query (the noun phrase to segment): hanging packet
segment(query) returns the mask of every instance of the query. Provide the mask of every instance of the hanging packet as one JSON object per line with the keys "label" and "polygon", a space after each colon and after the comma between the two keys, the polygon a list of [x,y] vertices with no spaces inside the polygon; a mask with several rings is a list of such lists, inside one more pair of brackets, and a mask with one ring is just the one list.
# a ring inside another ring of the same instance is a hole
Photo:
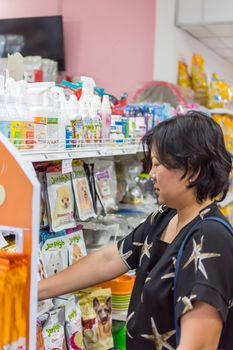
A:
{"label": "hanging packet", "polygon": [[80,166],[73,167],[72,178],[72,182],[75,198],[75,202],[77,210],[77,215],[78,219],[84,221],[92,217],[96,217],[94,209],[90,190],[86,174],[84,169],[82,165],[78,165]]}
{"label": "hanging packet", "polygon": [[116,175],[113,161],[103,160],[99,160],[95,164],[94,170],[94,174],[96,187],[100,196],[106,211],[107,212],[111,212],[117,210],[117,203],[116,199],[117,191],[117,186]]}
{"label": "hanging packet", "polygon": [[89,288],[78,293],[82,315],[83,334],[85,350],[107,350],[113,348],[113,341],[111,329],[112,325],[112,318],[111,295],[111,289],[109,288],[103,289]]}
{"label": "hanging packet", "polygon": [[82,331],[82,327],[81,312],[80,306],[78,300],[76,302],[74,295],[67,300],[65,307],[65,318],[66,322],[65,327],[66,341],[67,345],[67,349],[72,350],[70,349],[79,350],[84,350]]}
{"label": "hanging packet", "polygon": [[47,240],[44,244],[42,248],[42,255],[43,265],[46,277],[52,276],[53,275],[61,271],[67,267],[68,267],[68,255],[67,250],[66,237],[64,236],[65,237],[60,237],[52,239]]}
{"label": "hanging packet", "polygon": [[44,350],[66,350],[65,340],[64,327],[64,308],[62,308],[49,312],[49,316],[44,326],[43,325],[43,330],[42,332],[44,340]]}
{"label": "hanging packet", "polygon": [[67,234],[66,238],[68,251],[68,259],[69,265],[71,265],[83,257],[87,255],[87,253],[85,243],[83,236],[82,225],[80,225],[75,228],[65,230]]}
{"label": "hanging packet", "polygon": [[46,173],[47,183],[47,190],[50,212],[51,230],[55,232],[65,229],[75,227],[74,210],[74,199],[73,194],[70,174],[63,174],[59,172],[53,173]]}

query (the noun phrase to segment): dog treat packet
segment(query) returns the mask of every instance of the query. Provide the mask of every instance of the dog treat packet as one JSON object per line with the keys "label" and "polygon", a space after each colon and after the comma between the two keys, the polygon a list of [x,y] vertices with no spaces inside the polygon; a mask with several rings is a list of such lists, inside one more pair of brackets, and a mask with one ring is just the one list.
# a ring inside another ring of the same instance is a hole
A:
{"label": "dog treat packet", "polygon": [[95,163],[94,174],[96,186],[102,200],[104,206],[107,212],[111,212],[116,210],[117,208],[116,198],[117,192],[117,188],[116,175],[113,161],[103,160],[99,160],[99,161]]}
{"label": "dog treat packet", "polygon": [[68,349],[80,350],[84,350],[82,328],[81,311],[79,303],[74,296],[71,296],[67,301],[66,305],[65,306],[65,321],[66,319],[65,329],[67,348]]}
{"label": "dog treat packet", "polygon": [[106,210],[103,203],[102,199],[97,187],[94,174],[94,163],[83,163],[83,166],[85,170],[87,177],[89,185],[91,195],[92,199],[93,205],[94,210],[97,215],[101,215],[105,216],[106,214]]}
{"label": "dog treat packet", "polygon": [[68,266],[68,257],[66,236],[62,236],[64,237],[60,237],[52,239],[48,239],[44,244],[42,248],[42,259],[45,273],[46,277],[52,276],[58,272],[62,271],[64,269]]}
{"label": "dog treat packet", "polygon": [[77,211],[77,218],[80,220],[84,221],[88,219],[88,218],[95,217],[96,215],[94,210],[93,203],[90,190],[89,185],[87,178],[86,173],[82,165],[77,166],[73,167],[72,177],[72,181],[75,198],[75,200]]}
{"label": "dog treat packet", "polygon": [[80,225],[75,228],[69,229],[66,230],[67,235],[66,236],[67,245],[68,249],[68,261],[69,265],[71,265],[75,262],[79,260],[81,258],[87,255],[87,253],[84,238],[83,236],[82,225]]}
{"label": "dog treat packet", "polygon": [[113,341],[111,329],[112,327],[112,318],[111,295],[111,288],[102,289],[90,288],[89,289],[82,291],[78,293],[82,316],[83,335],[84,339],[84,345],[86,350],[107,350],[113,348]]}
{"label": "dog treat packet", "polygon": [[65,229],[75,227],[74,210],[74,199],[72,187],[70,174],[63,174],[59,172],[52,173],[46,173],[47,183],[47,192],[50,212],[51,230],[55,232]]}
{"label": "dog treat packet", "polygon": [[44,246],[42,245],[44,244],[46,240],[59,237],[66,235],[66,231],[64,230],[59,231],[55,232],[51,232],[47,230],[40,230],[40,246]]}
{"label": "dog treat packet", "polygon": [[46,195],[46,173],[44,172],[39,172],[38,175],[38,179],[40,183],[41,187],[41,201],[40,212],[41,218],[40,223],[40,227],[43,228],[47,227],[49,223],[48,218],[47,208]]}
{"label": "dog treat packet", "polygon": [[64,317],[64,312],[65,312],[64,308],[60,308],[53,311],[49,312],[49,316],[43,327],[42,334],[43,334],[44,342],[44,350],[66,350],[65,338],[64,327],[65,318]]}

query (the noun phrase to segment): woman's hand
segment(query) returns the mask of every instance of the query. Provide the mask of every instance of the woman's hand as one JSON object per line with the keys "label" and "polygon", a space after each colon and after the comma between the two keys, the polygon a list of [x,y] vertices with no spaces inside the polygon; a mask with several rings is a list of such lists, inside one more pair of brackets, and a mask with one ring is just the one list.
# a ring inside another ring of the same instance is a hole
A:
{"label": "woman's hand", "polygon": [[180,343],[177,350],[217,350],[218,346],[223,325],[223,322],[218,312],[215,308],[204,302],[199,301],[195,301],[193,305],[193,309],[181,317],[181,334]]}

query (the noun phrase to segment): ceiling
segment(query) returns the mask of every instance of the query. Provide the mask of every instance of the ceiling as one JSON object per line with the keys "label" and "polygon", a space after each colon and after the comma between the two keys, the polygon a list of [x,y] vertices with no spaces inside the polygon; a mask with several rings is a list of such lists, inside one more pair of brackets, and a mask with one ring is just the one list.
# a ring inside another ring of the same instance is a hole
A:
{"label": "ceiling", "polygon": [[194,37],[200,41],[206,46],[212,50],[217,54],[222,57],[229,62],[233,64],[233,23],[208,23],[203,24],[183,24],[178,26],[186,31]]}

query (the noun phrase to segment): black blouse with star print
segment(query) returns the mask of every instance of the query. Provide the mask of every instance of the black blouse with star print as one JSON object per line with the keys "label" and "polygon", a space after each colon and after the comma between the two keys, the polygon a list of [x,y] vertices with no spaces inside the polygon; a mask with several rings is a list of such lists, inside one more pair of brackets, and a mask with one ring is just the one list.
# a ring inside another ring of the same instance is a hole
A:
{"label": "black blouse with star print", "polygon": [[233,238],[227,229],[221,223],[210,221],[201,221],[201,217],[215,216],[224,218],[214,202],[182,229],[171,244],[166,243],[160,240],[160,236],[170,220],[176,214],[176,210],[168,208],[155,214],[151,214],[144,223],[138,226],[134,231],[118,242],[118,248],[122,259],[130,269],[136,269],[136,279],[131,299],[126,323],[127,331],[127,350],[162,350],[166,349],[171,350],[176,349],[175,335],[173,291],[174,266],[179,248],[185,236],[193,225],[198,221],[201,222],[196,227],[183,252],[177,286],[176,316],[179,320],[183,314],[192,309],[192,305],[195,300],[203,301],[215,307],[219,312],[224,324],[218,349],[233,350]]}

